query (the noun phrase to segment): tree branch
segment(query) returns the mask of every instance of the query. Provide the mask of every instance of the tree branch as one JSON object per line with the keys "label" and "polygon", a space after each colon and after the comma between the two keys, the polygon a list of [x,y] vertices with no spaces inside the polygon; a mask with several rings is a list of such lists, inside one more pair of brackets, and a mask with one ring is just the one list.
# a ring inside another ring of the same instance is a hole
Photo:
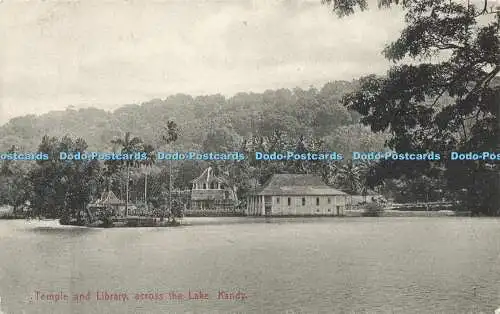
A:
{"label": "tree branch", "polygon": [[[437,104],[438,100],[442,97],[447,90],[446,86],[445,86],[438,95],[433,102],[431,106],[432,107],[433,107]],[[450,82],[449,84],[451,84]]]}
{"label": "tree branch", "polygon": [[483,10],[475,17],[477,17],[486,13],[487,13],[487,6],[488,0],[484,0],[484,5]]}
{"label": "tree branch", "polygon": [[473,89],[469,92],[466,98],[474,94],[480,89],[484,86],[488,85],[491,80],[500,72],[500,66],[497,65],[496,67],[481,80],[477,83]]}

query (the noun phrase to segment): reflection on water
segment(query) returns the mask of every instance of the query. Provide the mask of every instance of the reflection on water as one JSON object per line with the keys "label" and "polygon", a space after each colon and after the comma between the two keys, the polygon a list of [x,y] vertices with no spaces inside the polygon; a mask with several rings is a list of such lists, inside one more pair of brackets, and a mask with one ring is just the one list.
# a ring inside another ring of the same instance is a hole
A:
{"label": "reflection on water", "polygon": [[26,230],[27,232],[31,232],[43,234],[55,234],[60,235],[75,236],[79,236],[94,232],[96,231],[96,229],[86,228],[67,228],[47,227],[36,227],[32,228],[27,228]]}
{"label": "reflection on water", "polygon": [[[431,218],[259,219],[225,219],[223,225],[220,219],[188,219],[190,226],[174,228],[97,229],[30,224],[23,221],[0,221],[0,291],[2,310],[7,313],[100,313],[389,313],[492,313],[500,306],[500,228],[499,219]],[[67,295],[68,300],[55,300],[56,295]],[[248,297],[236,299],[237,293]]]}

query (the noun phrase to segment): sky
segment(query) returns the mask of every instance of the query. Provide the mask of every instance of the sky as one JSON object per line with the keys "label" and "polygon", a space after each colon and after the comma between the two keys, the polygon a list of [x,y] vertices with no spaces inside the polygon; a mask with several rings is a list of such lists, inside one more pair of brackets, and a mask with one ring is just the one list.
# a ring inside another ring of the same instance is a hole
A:
{"label": "sky", "polygon": [[63,110],[69,106],[80,107],[93,106],[108,110],[116,109],[122,105],[142,102],[178,93],[197,95],[220,93],[227,96],[240,92],[261,92],[267,89],[320,86],[331,80],[350,80],[366,74],[385,72],[391,64],[380,55],[384,45],[396,38],[403,25],[402,12],[397,9],[385,10],[373,9],[350,17],[339,19],[317,0],[175,0],[107,1],[103,0],[27,1],[0,0],[0,125],[15,116],[45,113],[52,110]]}

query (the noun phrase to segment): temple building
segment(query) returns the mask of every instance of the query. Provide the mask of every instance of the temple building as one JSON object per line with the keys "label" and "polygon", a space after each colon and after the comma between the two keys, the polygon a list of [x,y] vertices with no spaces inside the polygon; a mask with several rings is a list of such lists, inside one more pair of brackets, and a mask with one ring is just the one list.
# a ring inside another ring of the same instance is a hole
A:
{"label": "temple building", "polygon": [[320,177],[311,175],[295,174],[275,174],[262,187],[250,194],[247,198],[247,205],[245,214],[251,216],[343,216],[349,200],[349,195],[341,191],[335,189],[325,184]]}
{"label": "temple building", "polygon": [[118,217],[125,216],[125,201],[118,199],[114,193],[110,190],[103,193],[99,199],[94,202],[89,204],[88,207],[93,216],[99,212],[99,211],[104,210],[111,211],[113,216]]}
{"label": "temple building", "polygon": [[236,207],[237,201],[237,197],[226,181],[214,175],[210,166],[197,178],[191,181],[192,186],[190,208],[187,209],[185,213],[188,216],[210,216],[229,215],[237,213]]}

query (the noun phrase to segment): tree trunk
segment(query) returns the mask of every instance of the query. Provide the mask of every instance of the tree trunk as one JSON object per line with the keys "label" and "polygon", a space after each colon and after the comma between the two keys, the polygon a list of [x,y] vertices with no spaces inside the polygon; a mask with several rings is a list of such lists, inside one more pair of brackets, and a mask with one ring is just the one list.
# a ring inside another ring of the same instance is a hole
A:
{"label": "tree trunk", "polygon": [[85,209],[89,218],[89,223],[93,223],[94,219],[93,220],[93,216],[89,208],[87,207],[89,206],[85,206]]}
{"label": "tree trunk", "polygon": [[146,210],[148,209],[147,192],[147,184],[148,174],[148,170],[146,169],[145,177],[144,194],[144,200],[146,208]]}
{"label": "tree trunk", "polygon": [[127,163],[127,176],[126,189],[126,193],[125,210],[125,216],[128,217],[128,210],[129,194],[129,190],[130,172],[129,166]]}
{"label": "tree trunk", "polygon": [[169,212],[172,213],[172,196],[171,192],[172,188],[172,169],[171,165],[172,161],[170,159],[169,164]]}

